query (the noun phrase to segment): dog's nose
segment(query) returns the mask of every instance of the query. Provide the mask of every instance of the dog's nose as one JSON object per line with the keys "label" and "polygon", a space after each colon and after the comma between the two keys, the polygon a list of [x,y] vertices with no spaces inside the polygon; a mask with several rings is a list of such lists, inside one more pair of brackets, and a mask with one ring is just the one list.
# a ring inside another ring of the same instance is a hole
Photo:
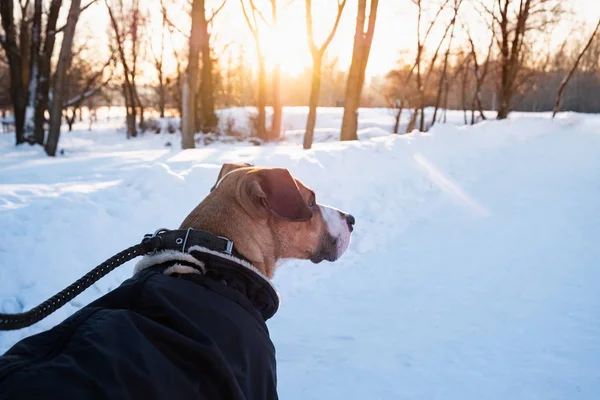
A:
{"label": "dog's nose", "polygon": [[350,231],[351,232],[353,231],[355,222],[355,218],[354,216],[350,214],[346,214],[345,217],[346,221]]}

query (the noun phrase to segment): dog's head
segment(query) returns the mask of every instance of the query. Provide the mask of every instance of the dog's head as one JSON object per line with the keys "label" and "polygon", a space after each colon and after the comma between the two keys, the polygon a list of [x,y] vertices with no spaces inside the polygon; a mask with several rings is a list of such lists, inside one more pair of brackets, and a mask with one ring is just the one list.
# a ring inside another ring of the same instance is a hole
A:
{"label": "dog's head", "polygon": [[[203,203],[220,204],[221,223],[227,225],[226,232],[222,230],[217,234],[238,236],[237,242],[249,240],[268,258],[276,261],[289,258],[307,259],[317,264],[323,260],[332,261],[339,259],[349,246],[351,234],[355,221],[353,216],[337,209],[317,203],[315,192],[292,176],[288,170],[283,168],[263,168],[245,164],[224,164],[210,194]],[[181,227],[202,228],[195,221],[198,216],[193,214],[209,211],[201,205],[190,214]],[[255,237],[244,237],[239,234],[240,230]],[[210,208],[215,212],[215,206]]]}

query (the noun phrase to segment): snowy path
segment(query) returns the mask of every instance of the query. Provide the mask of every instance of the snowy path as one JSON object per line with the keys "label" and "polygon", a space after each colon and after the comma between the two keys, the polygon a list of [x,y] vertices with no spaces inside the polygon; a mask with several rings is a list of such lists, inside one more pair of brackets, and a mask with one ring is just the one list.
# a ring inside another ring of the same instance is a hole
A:
{"label": "snowy path", "polygon": [[[35,305],[101,261],[159,226],[174,227],[207,192],[222,161],[247,160],[262,165],[283,165],[315,190],[319,201],[341,207],[357,216],[357,228],[350,250],[338,264],[290,262],[277,273],[275,283],[283,299],[280,310],[269,324],[277,350],[281,399],[600,399],[600,134],[600,119],[572,115],[560,121],[531,118],[483,124],[473,128],[438,127],[428,136],[385,137],[356,143],[321,144],[309,153],[290,147],[214,147],[183,153],[160,150],[99,154],[89,159],[81,156],[52,161],[11,153],[23,163],[18,167],[0,157],[0,226],[10,228],[0,230],[0,310],[15,312]],[[131,265],[112,274],[40,326],[49,327],[90,300],[111,289],[131,274]],[[39,327],[22,332],[0,334],[0,353],[22,336],[36,331]]]}
{"label": "snowy path", "polygon": [[[566,129],[515,143],[506,148],[476,149],[464,154],[447,154],[438,166],[483,207],[458,207],[448,196],[430,192],[425,203],[408,205],[397,195],[422,178],[399,171],[385,176],[389,181],[370,194],[373,199],[359,198],[351,206],[358,207],[357,228],[364,237],[357,237],[352,247],[359,250],[366,240],[371,244],[368,252],[347,258],[344,266],[299,294],[284,299],[285,314],[274,320],[272,331],[277,340],[282,394],[284,398],[457,399],[595,399],[600,397],[600,247],[597,242],[600,235],[600,137],[570,131]],[[282,284],[302,278],[301,270],[279,274]],[[381,199],[389,199],[374,214],[368,205]],[[394,225],[403,226],[407,218],[411,221],[407,229],[394,229]],[[423,159],[435,158],[422,150]],[[444,142],[448,151],[457,146]],[[394,197],[402,204],[394,206]]]}

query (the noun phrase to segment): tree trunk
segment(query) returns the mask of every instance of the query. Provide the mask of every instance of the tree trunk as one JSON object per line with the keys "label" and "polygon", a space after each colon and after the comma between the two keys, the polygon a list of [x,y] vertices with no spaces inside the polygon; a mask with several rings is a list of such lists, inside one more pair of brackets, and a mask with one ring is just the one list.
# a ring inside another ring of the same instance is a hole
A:
{"label": "tree trunk", "polygon": [[201,43],[202,62],[201,79],[200,99],[201,119],[201,128],[204,133],[214,132],[218,124],[218,119],[215,110],[214,94],[213,73],[213,63],[210,45],[210,36],[208,30],[208,23],[205,14],[205,7],[204,0],[202,0],[202,12],[200,17]]}
{"label": "tree trunk", "polygon": [[128,114],[127,124],[128,134],[129,137],[137,137],[137,128],[136,124],[137,116],[137,109],[135,103],[135,101],[130,85],[126,85],[126,90],[128,94],[129,101]]}
{"label": "tree trunk", "polygon": [[185,124],[182,123],[182,149],[195,148],[194,136],[196,132],[196,94],[198,86],[198,73],[199,61],[202,39],[202,21],[204,18],[204,0],[193,0],[192,7],[192,20],[189,44],[189,51],[186,81],[184,83],[184,90],[187,90],[186,98],[187,102],[183,108],[182,122],[185,120]]}
{"label": "tree trunk", "polygon": [[398,134],[399,130],[399,126],[403,109],[403,105],[401,101],[400,100],[397,111],[396,110],[395,121],[393,131],[394,134]]}
{"label": "tree trunk", "polygon": [[159,101],[158,107],[159,107],[160,118],[163,119],[165,118],[165,109],[166,101],[164,69],[164,61],[165,39],[165,33],[167,30],[167,24],[166,9],[162,0],[161,0],[162,16],[161,39],[160,55],[157,59],[155,64],[157,71],[159,83],[158,89]]}
{"label": "tree trunk", "polygon": [[26,114],[31,120],[31,125],[27,130],[32,133],[32,138],[28,139],[30,142],[42,145],[44,140],[43,134],[39,135],[38,131],[35,128],[34,118],[35,114],[39,77],[39,61],[41,40],[42,18],[42,0],[35,0],[34,7],[34,13],[31,27],[32,33],[29,61],[29,70],[28,77],[29,81],[28,88],[28,104]]}
{"label": "tree trunk", "polygon": [[361,91],[358,87],[359,81],[358,70],[353,56],[353,58],[349,73],[344,100],[344,110],[341,131],[341,140],[357,140],[358,118],[358,109],[360,105],[360,97]]}
{"label": "tree trunk", "polygon": [[450,80],[447,80],[445,85],[444,102],[443,117],[439,119],[441,119],[445,124],[447,121],[448,100],[450,89]]}
{"label": "tree trunk", "polygon": [[[322,62],[324,55],[336,32],[344,9],[346,4],[346,0],[338,1],[338,10],[335,22],[329,34],[323,44],[319,47],[316,46],[313,33],[312,0],[305,0],[306,23],[307,35],[309,47],[313,61],[312,79],[310,96],[309,101],[309,111],[304,139],[304,149],[310,149],[312,145],[316,120],[317,109],[320,95],[321,77]],[[277,95],[279,92],[279,88],[277,88]]]}
{"label": "tree trunk", "polygon": [[193,117],[193,112],[188,108],[191,106],[190,101],[190,92],[189,81],[187,76],[187,72],[184,72],[182,87],[182,93],[181,97],[182,101],[181,123],[182,139],[182,149],[194,148],[194,135],[185,135],[183,132],[189,131],[194,128],[190,128],[189,124],[194,122]]}
{"label": "tree trunk", "polygon": [[342,120],[341,133],[341,140],[357,140],[358,116],[358,110],[365,76],[365,72],[372,42],[377,12],[378,0],[371,0],[369,19],[366,32],[364,32],[366,15],[366,4],[367,0],[358,0],[358,6],[352,60],[347,81],[346,92],[344,103],[344,112]]}
{"label": "tree trunk", "polygon": [[67,71],[70,66],[72,58],[72,45],[76,27],[79,17],[81,5],[81,0],[71,0],[71,4],[66,24],[63,35],[60,53],[54,77],[53,96],[50,114],[50,127],[46,147],[46,151],[49,156],[55,156],[59,138],[62,118],[64,95]]}
{"label": "tree trunk", "polygon": [[65,114],[64,117],[68,125],[68,129],[70,133],[72,130],[72,128],[76,118],[76,109],[73,109],[70,116],[69,115],[68,110],[63,114]]}
{"label": "tree trunk", "polygon": [[[136,84],[131,80],[135,78],[135,73],[132,74],[128,65],[123,44],[124,40],[112,10],[107,0],[104,1],[108,11],[110,20],[115,36],[119,56],[123,69],[124,82],[123,85],[123,95],[125,100],[126,108],[127,139],[128,138],[137,136],[136,119],[136,96],[134,88]],[[135,60],[133,66],[135,69]]]}
{"label": "tree trunk", "polygon": [[56,26],[62,4],[62,0],[52,0],[46,26],[46,35],[43,49],[39,58],[39,79],[37,91],[36,107],[34,114],[34,136],[37,143],[43,144],[45,137],[44,127],[46,121],[45,114],[49,106],[49,91],[50,87],[52,55],[54,50],[56,35]]}
{"label": "tree trunk", "polygon": [[469,65],[467,62],[464,66],[461,87],[461,98],[463,111],[464,123],[466,125],[468,124],[467,115],[466,96],[467,76]]}
{"label": "tree trunk", "polygon": [[265,141],[269,140],[266,134],[266,105],[267,101],[266,74],[266,70],[264,57],[260,51],[260,47],[258,44],[257,46],[259,57],[258,86],[258,95],[257,104],[258,112],[256,124],[256,133],[259,138]]}
{"label": "tree trunk", "polygon": [[[272,110],[273,110],[269,140],[278,140],[281,134],[282,112],[281,96],[280,91],[281,70],[280,63],[277,61],[272,72]],[[277,11],[277,0],[271,0],[272,20],[275,31],[277,31],[278,20]]]}
{"label": "tree trunk", "polygon": [[278,62],[274,67],[272,74],[272,106],[273,110],[269,140],[275,140],[279,139],[281,135],[282,113],[282,108],[280,90],[280,83],[281,77],[280,65]]}
{"label": "tree trunk", "polygon": [[29,9],[25,9],[25,15],[21,16],[20,26],[19,33],[19,45],[21,57],[21,63],[23,67],[22,74],[23,88],[27,89],[30,79],[30,70],[31,42],[32,38],[31,36],[32,30],[31,21],[28,14]]}
{"label": "tree trunk", "polygon": [[[135,124],[136,119],[136,115],[139,107],[139,113],[140,117],[139,126],[143,129],[145,129],[145,124],[144,107],[140,99],[135,81],[135,76],[133,74],[131,84],[131,90],[134,101],[133,102],[133,112],[134,114],[133,119]],[[136,131],[134,136],[137,136],[137,128]]]}
{"label": "tree trunk", "polygon": [[312,146],[316,121],[318,103],[321,83],[322,54],[318,55],[314,54],[313,57],[313,63],[312,80],[309,101],[309,110],[303,146],[304,149],[310,149]]}
{"label": "tree trunk", "polygon": [[410,133],[415,129],[416,123],[417,118],[419,114],[419,108],[417,107],[415,107],[412,114],[408,124],[407,127],[406,133]]}
{"label": "tree trunk", "polygon": [[145,117],[144,110],[145,112],[143,105],[138,101],[139,111],[140,119],[139,126],[145,129]]}
{"label": "tree trunk", "polygon": [[160,118],[165,118],[166,95],[165,90],[165,85],[163,72],[162,67],[158,70],[159,78],[159,106]]}
{"label": "tree trunk", "polygon": [[500,120],[507,118],[510,111],[510,107],[511,89],[508,84],[503,78],[501,85],[502,85],[498,92],[499,102],[499,106],[497,112],[497,119]]}
{"label": "tree trunk", "polygon": [[15,121],[16,145],[24,143],[24,124],[26,104],[27,100],[24,85],[22,71],[22,60],[17,42],[17,36],[16,27],[14,21],[14,1],[0,1],[0,15],[2,19],[2,26],[4,30],[4,37],[1,44],[5,51],[9,66],[10,82],[10,92]]}

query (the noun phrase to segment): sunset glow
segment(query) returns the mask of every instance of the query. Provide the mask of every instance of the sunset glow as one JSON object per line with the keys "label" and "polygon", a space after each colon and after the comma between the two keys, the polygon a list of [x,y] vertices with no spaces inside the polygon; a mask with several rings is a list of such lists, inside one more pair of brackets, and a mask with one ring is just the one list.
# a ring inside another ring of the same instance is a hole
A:
{"label": "sunset glow", "polygon": [[[374,38],[367,68],[367,76],[384,75],[397,65],[401,54],[405,57],[412,55],[416,44],[416,8],[410,0],[382,0],[380,4]],[[313,65],[307,42],[304,1],[296,0],[292,2],[283,2],[279,9],[279,26],[275,29],[260,22],[260,38],[268,72],[272,70],[274,63],[279,62],[283,74],[295,76]],[[233,52],[233,58],[238,59],[240,47],[244,47],[244,59],[254,70],[257,66],[257,60],[255,43],[240,9],[239,1],[230,0],[216,17],[212,27],[213,44],[218,55],[225,47],[227,52]],[[573,31],[574,27],[588,26],[600,16],[600,4],[595,0],[571,0],[568,5],[575,11],[553,30],[550,45],[557,46],[568,36],[586,34],[587,30]],[[327,59],[337,59],[338,69],[345,70],[351,61],[356,12],[356,0],[348,0],[336,34],[326,54]],[[189,17],[180,3],[167,1],[170,17],[176,26],[171,38],[167,38],[167,53],[171,54],[171,42],[178,52],[184,52],[188,42],[183,33],[189,32]],[[319,0],[313,5],[314,35],[318,45],[322,43],[335,21],[337,2]],[[88,22],[84,28],[101,49],[106,43],[105,31],[108,21],[103,7],[96,6],[96,12],[82,15]],[[466,10],[470,7],[467,2],[463,9],[474,37],[483,50],[490,37],[487,29],[474,10]],[[150,12],[152,43],[159,43],[161,16],[159,12]],[[442,23],[432,30],[431,40],[435,42],[442,34]],[[207,0],[207,13],[219,6],[222,0]],[[172,72],[177,66],[173,57],[166,57],[166,69]],[[436,3],[430,2],[423,18],[427,22]],[[267,2],[256,1],[268,16]],[[458,31],[457,38],[464,41],[464,33]],[[148,4],[153,3],[159,4],[159,0],[149,0]],[[549,44],[537,43],[541,47]]]}

